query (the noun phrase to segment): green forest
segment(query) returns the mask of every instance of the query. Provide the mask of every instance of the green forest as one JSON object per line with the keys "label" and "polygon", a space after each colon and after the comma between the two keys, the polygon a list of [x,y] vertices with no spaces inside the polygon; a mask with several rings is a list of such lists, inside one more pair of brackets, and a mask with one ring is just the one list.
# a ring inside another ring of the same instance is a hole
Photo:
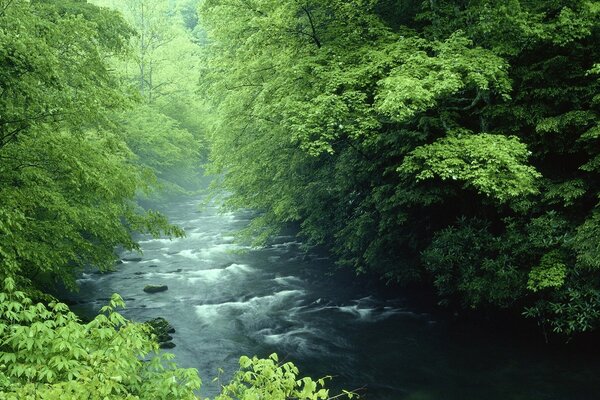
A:
{"label": "green forest", "polygon": [[[441,310],[490,316],[503,312],[531,322],[539,331],[539,340],[568,342],[594,333],[600,326],[600,0],[0,0],[0,399],[197,399],[201,382],[196,370],[177,367],[171,354],[160,350],[149,326],[122,317],[123,299],[116,293],[96,318],[85,322],[52,294],[57,286],[77,290],[77,279],[84,270],[113,271],[121,250],[139,250],[138,234],[178,238],[186,233],[154,208],[168,197],[198,192],[205,175],[212,177],[212,190],[227,210],[255,210],[258,214],[237,238],[258,247],[291,226],[308,245],[326,247],[339,267],[380,280],[397,289],[413,286],[431,289]],[[294,363],[272,354],[265,358],[242,356],[238,370],[214,400],[265,400],[354,398],[356,392],[329,393],[327,379],[302,377]]]}

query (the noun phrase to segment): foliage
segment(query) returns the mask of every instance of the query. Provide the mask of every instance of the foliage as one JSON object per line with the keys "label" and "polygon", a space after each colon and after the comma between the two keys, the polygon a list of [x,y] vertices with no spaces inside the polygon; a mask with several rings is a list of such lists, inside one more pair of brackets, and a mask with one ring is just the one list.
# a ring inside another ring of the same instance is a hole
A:
{"label": "foliage", "polygon": [[532,269],[529,274],[529,278],[527,284],[527,288],[535,292],[547,288],[552,288],[561,287],[564,283],[566,275],[566,266],[562,261],[559,254],[555,251],[554,251],[544,255],[541,259],[540,264]]}
{"label": "foliage", "polygon": [[[126,51],[132,32],[117,13],[78,0],[60,1],[0,1],[0,205],[0,280],[0,399],[194,399],[201,383],[196,370],[179,368],[171,362],[172,354],[158,352],[158,345],[149,327],[126,320],[115,309],[124,306],[123,300],[116,294],[92,321],[84,324],[64,305],[42,291],[47,282],[61,281],[74,289],[76,272],[91,266],[107,271],[113,267],[116,247],[138,249],[131,233],[146,232],[156,235],[183,235],[182,230],[169,224],[161,214],[139,208],[134,200],[139,191],[148,191],[160,181],[182,169],[191,169],[200,154],[197,138],[185,128],[200,124],[184,112],[181,123],[168,115],[174,109],[164,106],[165,113],[159,112],[159,85],[152,86],[150,77],[141,73],[143,82],[140,93],[148,103],[133,107],[127,89],[111,68]],[[272,390],[275,385],[288,385],[287,379],[265,381],[259,377],[269,371],[259,365],[269,365],[274,371],[283,368],[297,375],[297,369],[290,363],[279,366],[254,358],[256,379],[243,381],[251,385],[245,392],[271,393],[276,400],[281,392]],[[316,382],[303,377],[288,393],[306,398],[327,398],[327,389],[316,391]],[[228,393],[241,390],[242,380],[225,385]],[[170,106],[182,100],[173,94],[168,100]]]}
{"label": "foliage", "polygon": [[141,167],[150,170],[158,180],[157,184],[158,188],[164,190],[168,189],[176,191],[186,187],[193,187],[197,172],[200,155],[200,143],[189,130],[184,128],[177,120],[157,111],[153,106],[141,104],[120,115],[118,121],[122,130],[121,136],[123,140],[134,154],[133,161]]}
{"label": "foliage", "polygon": [[594,328],[598,321],[592,299],[598,291],[598,187],[600,167],[598,117],[599,3],[595,1],[417,1],[232,0],[206,0],[200,4],[200,23],[207,31],[201,89],[218,116],[210,132],[210,170],[220,174],[219,183],[231,194],[226,206],[257,209],[264,213],[250,227],[251,235],[266,237],[285,223],[298,222],[309,242],[327,244],[336,252],[340,263],[396,281],[428,280],[438,289],[442,302],[472,308],[513,307],[540,311],[525,314],[568,335]]}
{"label": "foliage", "polygon": [[107,64],[108,57],[121,53],[131,31],[117,14],[80,2],[62,3],[13,1],[4,3],[0,16],[2,49],[0,60],[2,67],[0,105],[0,235],[3,239],[0,245],[0,260],[6,274],[17,274],[21,284],[43,287],[49,282],[60,280],[74,288],[74,275],[86,266],[94,266],[104,271],[113,267],[115,245],[130,249],[138,248],[130,236],[135,231],[181,235],[182,231],[168,224],[165,218],[155,212],[142,210],[133,202],[136,192],[148,189],[155,179],[149,170],[132,164],[133,154],[115,130],[111,119],[115,112],[123,110],[130,101]]}
{"label": "foliage", "polygon": [[[133,323],[119,314],[116,309],[124,306],[123,300],[116,294],[93,320],[84,324],[62,303],[36,304],[23,292],[18,290],[13,278],[5,278],[0,296],[0,397],[7,400],[36,399],[48,400],[59,399],[153,399],[186,400],[198,399],[195,392],[202,385],[196,370],[179,368],[171,361],[173,354],[159,352],[158,344],[151,338],[151,328],[145,324]],[[241,357],[239,370],[231,381],[222,386],[221,393],[214,400],[258,398],[276,400],[287,398],[310,399],[329,399],[329,391],[325,387],[326,378],[315,381],[308,377],[297,378],[298,370],[290,361],[279,365],[277,355],[273,354],[267,359]],[[345,392],[347,398],[358,397],[352,392]]]}
{"label": "foliage", "polygon": [[202,104],[190,82],[197,79],[199,59],[199,46],[193,42],[192,33],[186,28],[180,8],[172,1],[129,0],[125,1],[103,0],[93,0],[94,4],[117,11],[130,25],[134,33],[128,44],[130,57],[111,60],[120,82],[138,96],[141,104],[112,118],[118,122],[124,139],[136,156],[136,163],[153,171],[159,179],[159,185],[150,197],[159,199],[163,193],[180,193],[198,188],[198,168],[205,154],[203,150],[205,117]]}
{"label": "foliage", "polygon": [[149,333],[145,325],[129,322],[114,310],[118,307],[123,307],[124,303],[118,295],[114,295],[108,305],[102,308],[101,314],[85,325],[62,303],[34,304],[23,292],[16,290],[14,279],[8,278],[3,283],[4,289],[0,294],[0,391],[6,399],[140,399],[195,399],[194,390],[200,388],[200,381],[195,370],[178,369],[169,361],[173,355],[158,352],[158,345],[149,339]]}
{"label": "foliage", "polygon": [[[315,381],[309,377],[298,378],[298,369],[292,362],[279,363],[277,354],[273,353],[268,358],[262,359],[255,357],[242,356],[239,361],[240,369],[229,383],[223,386],[221,392],[214,400],[230,400],[237,399],[241,400],[262,399],[291,399],[308,400],[329,399],[329,390],[325,388],[325,381],[331,377],[319,379]],[[352,398],[356,395],[351,392],[345,392],[347,398]]]}
{"label": "foliage", "polygon": [[499,202],[504,202],[508,199],[536,193],[535,180],[541,176],[533,168],[525,164],[529,152],[526,147],[515,138],[498,135],[481,134],[474,137],[450,137],[439,140],[431,144],[419,147],[406,157],[399,170],[406,173],[417,173],[416,180],[423,180],[438,177],[443,180],[451,179],[465,182],[465,186],[471,186],[475,188],[481,193],[496,198]]}

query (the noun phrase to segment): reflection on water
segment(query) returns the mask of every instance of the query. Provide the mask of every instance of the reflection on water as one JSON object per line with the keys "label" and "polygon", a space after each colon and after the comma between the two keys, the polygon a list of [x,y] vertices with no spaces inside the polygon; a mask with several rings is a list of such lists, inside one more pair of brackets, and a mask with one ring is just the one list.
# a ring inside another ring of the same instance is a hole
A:
{"label": "reflection on water", "polygon": [[[461,329],[424,309],[409,304],[406,299],[381,293],[375,286],[358,280],[347,273],[328,274],[332,261],[321,254],[303,251],[294,237],[280,236],[269,246],[244,252],[233,241],[232,233],[247,224],[249,216],[242,213],[219,214],[215,204],[199,210],[200,199],[170,204],[166,212],[173,222],[185,228],[188,237],[180,239],[161,239],[141,238],[142,261],[124,261],[117,272],[105,275],[83,274],[79,282],[81,290],[76,296],[79,312],[97,310],[113,292],[119,292],[127,301],[126,316],[137,321],[160,316],[166,317],[177,330],[173,337],[177,347],[172,349],[180,366],[197,368],[204,379],[203,396],[213,396],[218,388],[209,382],[217,373],[217,368],[224,368],[229,374],[237,368],[237,360],[242,354],[265,356],[275,351],[300,366],[302,372],[311,376],[335,375],[334,386],[350,389],[366,387],[364,398],[374,400],[588,400],[600,398],[600,363],[592,356],[552,350],[515,339],[503,332],[499,334],[470,327]],[[167,284],[169,291],[153,294],[143,293],[146,284]]]}

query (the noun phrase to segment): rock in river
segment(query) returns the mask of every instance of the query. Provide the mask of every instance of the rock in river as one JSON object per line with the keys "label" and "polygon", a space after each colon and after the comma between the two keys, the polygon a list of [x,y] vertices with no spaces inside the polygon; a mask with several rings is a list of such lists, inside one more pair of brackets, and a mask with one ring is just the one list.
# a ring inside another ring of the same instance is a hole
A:
{"label": "rock in river", "polygon": [[152,333],[156,336],[155,339],[159,344],[160,348],[169,349],[175,347],[175,345],[172,341],[173,337],[169,334],[175,332],[175,329],[170,325],[168,321],[161,317],[158,317],[145,322],[151,327]]}
{"label": "rock in river", "polygon": [[142,258],[140,257],[126,257],[122,258],[123,261],[132,262],[138,262],[142,261]]}
{"label": "rock in river", "polygon": [[155,293],[162,292],[168,290],[168,286],[166,285],[157,285],[149,284],[151,285],[146,285],[143,290],[148,293]]}

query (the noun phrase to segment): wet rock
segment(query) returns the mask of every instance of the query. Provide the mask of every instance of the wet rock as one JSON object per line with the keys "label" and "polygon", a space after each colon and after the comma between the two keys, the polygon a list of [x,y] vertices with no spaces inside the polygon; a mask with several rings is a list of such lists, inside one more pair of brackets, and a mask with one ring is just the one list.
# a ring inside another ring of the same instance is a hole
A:
{"label": "wet rock", "polygon": [[156,268],[159,266],[155,264],[151,264],[153,265],[150,265],[147,267],[152,268]]}
{"label": "wet rock", "polygon": [[146,272],[134,272],[134,275],[138,275],[138,276],[140,275],[144,275],[148,273]]}
{"label": "wet rock", "polygon": [[142,257],[125,257],[121,259],[124,261],[133,262],[137,262],[142,261]]}
{"label": "wet rock", "polygon": [[153,319],[146,321],[146,324],[150,325],[155,331],[158,330],[167,333],[175,333],[175,328],[170,325],[170,324],[165,318],[161,317],[158,317]]}
{"label": "wet rock", "polygon": [[167,320],[161,317],[156,318],[152,319],[145,322],[151,329],[151,333],[155,336],[155,340],[159,343],[160,348],[172,348],[176,345],[172,342],[173,338],[170,334],[175,332],[175,328],[173,328]]}
{"label": "wet rock", "polygon": [[163,292],[168,290],[168,286],[166,285],[157,285],[149,284],[151,285],[146,285],[143,290],[144,292],[149,293],[154,293]]}
{"label": "wet rock", "polygon": [[115,263],[117,265],[123,264],[123,260],[119,259],[120,260],[116,260]]}
{"label": "wet rock", "polygon": [[178,273],[182,272],[183,269],[179,268],[179,269],[170,271],[167,273]]}

